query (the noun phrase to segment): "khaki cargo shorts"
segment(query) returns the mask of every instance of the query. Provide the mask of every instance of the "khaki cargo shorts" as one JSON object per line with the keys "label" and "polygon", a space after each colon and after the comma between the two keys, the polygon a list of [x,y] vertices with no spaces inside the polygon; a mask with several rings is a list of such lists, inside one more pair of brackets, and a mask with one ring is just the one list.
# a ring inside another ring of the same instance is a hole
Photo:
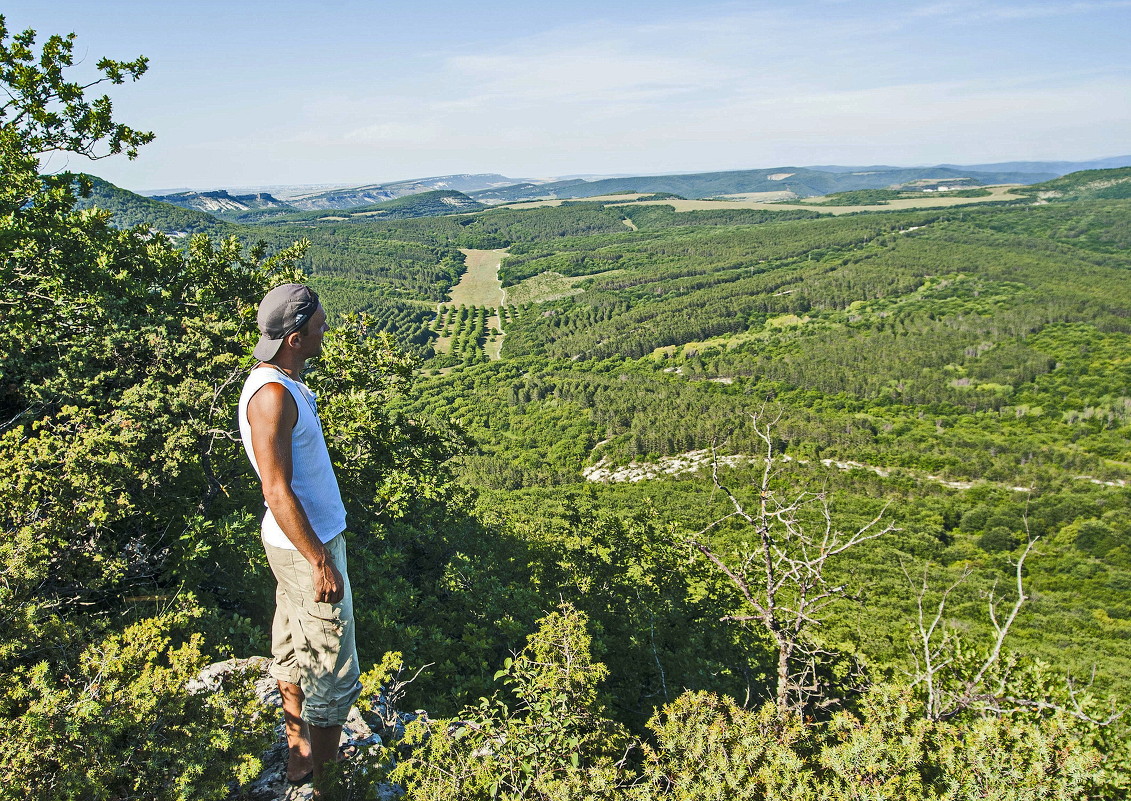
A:
{"label": "khaki cargo shorts", "polygon": [[301,716],[308,724],[320,727],[338,726],[344,723],[361,690],[359,665],[356,651],[352,596],[348,577],[344,535],[340,534],[325,544],[345,583],[345,595],[339,603],[331,604],[314,601],[313,568],[297,550],[283,549],[264,543],[269,564],[277,581],[276,610],[272,626],[271,649],[274,658],[269,672],[274,678],[300,686],[305,696]]}

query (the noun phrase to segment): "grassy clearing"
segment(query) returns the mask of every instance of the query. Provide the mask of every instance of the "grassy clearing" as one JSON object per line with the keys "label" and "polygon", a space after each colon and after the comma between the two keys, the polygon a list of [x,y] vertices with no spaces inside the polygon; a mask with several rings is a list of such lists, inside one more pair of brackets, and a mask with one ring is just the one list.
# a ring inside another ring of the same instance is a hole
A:
{"label": "grassy clearing", "polygon": [[507,303],[515,305],[546,302],[580,293],[581,289],[574,286],[577,282],[584,280],[590,276],[567,277],[556,272],[545,272],[527,279],[507,289]]}
{"label": "grassy clearing", "polygon": [[505,298],[498,272],[502,260],[507,254],[507,249],[487,250],[460,249],[464,255],[467,268],[459,283],[451,290],[448,305],[455,305],[497,307],[503,305]]}
{"label": "grassy clearing", "polygon": [[544,207],[554,207],[561,206],[563,202],[600,202],[605,201],[610,202],[631,200],[642,195],[650,196],[656,193],[627,193],[623,194],[615,194],[578,198],[570,198],[524,201],[516,202],[492,207],[492,209],[528,209]]}
{"label": "grassy clearing", "polygon": [[[459,283],[450,291],[449,300],[437,306],[438,317],[442,318],[448,310],[464,306],[470,309],[480,309],[482,314],[488,315],[484,321],[482,342],[483,351],[489,359],[498,360],[504,336],[502,320],[497,309],[507,302],[507,292],[503,290],[498,272],[502,259],[508,254],[506,249],[485,250],[461,249],[467,268]],[[446,326],[438,326],[441,333],[446,329],[452,332],[447,336],[440,336],[432,347],[437,353],[452,354],[457,340],[464,336],[463,323],[450,321]],[[467,349],[467,343],[462,343],[460,348]],[[493,330],[498,333],[489,334]]]}
{"label": "grassy clearing", "polygon": [[789,203],[742,202],[709,200],[674,200],[644,201],[628,205],[668,205],[678,212],[703,210],[734,209],[759,209],[770,210],[803,209],[838,215],[868,211],[881,211],[935,208],[976,203],[1009,201],[1018,199],[1016,195],[1005,194],[1011,186],[985,187],[992,192],[989,196],[978,198],[946,197],[933,197],[926,195],[922,198],[914,198],[893,200],[883,205],[853,206],[831,206],[815,205],[820,198],[813,198],[810,202],[800,201]]}
{"label": "grassy clearing", "polygon": [[811,319],[808,317],[802,317],[792,314],[784,314],[768,319],[765,323],[766,327],[781,328],[790,327],[807,323]]}
{"label": "grassy clearing", "polygon": [[709,349],[727,350],[749,342],[765,338],[769,328],[783,328],[806,324],[811,318],[789,314],[785,314],[766,320],[763,329],[710,338],[711,339],[655,348],[651,355],[655,358],[674,358],[680,356],[691,356]]}
{"label": "grassy clearing", "polygon": [[433,350],[439,354],[447,354],[451,352],[453,337],[451,336],[441,336],[436,339],[433,344]]}
{"label": "grassy clearing", "polygon": [[[1009,192],[1020,185],[1010,184],[984,187],[990,194],[983,197],[934,196],[930,193],[924,193],[921,197],[893,199],[881,205],[837,206],[820,206],[820,210],[840,214],[862,211],[874,211],[930,208],[934,208],[975,203],[1017,200],[1017,196]],[[794,204],[773,204],[778,208],[794,208],[811,207],[825,199],[820,197],[801,200]]]}
{"label": "grassy clearing", "polygon": [[[922,197],[892,200],[883,205],[831,206],[817,206],[823,197],[805,199],[787,203],[773,201],[792,199],[797,196],[790,192],[745,193],[722,196],[728,199],[679,200],[673,199],[652,200],[617,204],[619,208],[636,205],[667,205],[678,211],[753,209],[772,210],[795,209],[814,210],[834,215],[873,211],[935,208],[976,203],[1010,201],[1017,200],[1018,196],[1008,192],[1019,185],[1001,185],[985,187],[991,194],[981,198],[934,196],[925,192]],[[507,208],[532,208],[561,205],[561,200],[509,204]],[[588,201],[612,200],[614,196],[582,199]]]}

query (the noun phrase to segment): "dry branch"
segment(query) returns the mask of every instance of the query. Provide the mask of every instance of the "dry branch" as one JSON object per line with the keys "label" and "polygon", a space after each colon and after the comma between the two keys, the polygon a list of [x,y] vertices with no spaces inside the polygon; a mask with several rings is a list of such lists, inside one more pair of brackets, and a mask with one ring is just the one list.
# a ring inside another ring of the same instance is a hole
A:
{"label": "dry branch", "polygon": [[[702,555],[731,583],[753,614],[729,614],[721,619],[741,622],[758,621],[774,641],[778,653],[776,699],[779,708],[800,710],[810,705],[823,706],[832,701],[817,677],[820,659],[833,655],[813,642],[808,633],[821,624],[820,614],[844,594],[847,585],[830,585],[825,574],[831,559],[862,543],[896,530],[892,525],[880,526],[885,509],[867,524],[847,534],[836,527],[824,493],[802,492],[791,498],[784,498],[771,487],[777,462],[771,432],[780,418],[780,411],[771,418],[763,412],[751,414],[754,430],[765,445],[760,479],[755,487],[758,493],[758,508],[753,513],[719,477],[719,458],[712,447],[712,479],[716,488],[725,494],[735,511],[718,519],[690,537],[689,544]],[[739,519],[752,531],[748,552],[733,566],[702,539],[725,521]],[[816,533],[811,533],[800,519],[802,508],[814,503],[820,504],[824,523]]]}

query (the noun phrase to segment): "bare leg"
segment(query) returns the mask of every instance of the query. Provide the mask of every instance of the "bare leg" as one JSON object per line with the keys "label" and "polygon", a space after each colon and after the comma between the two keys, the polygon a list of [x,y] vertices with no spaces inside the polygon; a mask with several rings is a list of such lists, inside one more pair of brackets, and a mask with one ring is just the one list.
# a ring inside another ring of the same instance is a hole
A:
{"label": "bare leg", "polygon": [[310,725],[309,728],[311,751],[313,763],[314,777],[316,781],[322,773],[325,765],[339,761],[339,748],[342,726],[321,727]]}
{"label": "bare leg", "polygon": [[289,781],[299,781],[309,773],[313,767],[310,732],[310,728],[301,718],[301,710],[304,694],[298,685],[279,680],[278,685],[282,697],[285,726],[289,752],[286,776]]}
{"label": "bare leg", "polygon": [[278,681],[282,698],[289,752],[287,778],[294,781],[300,780],[312,770],[316,779],[321,775],[324,765],[338,761],[342,726],[322,727],[309,725],[301,719],[301,708],[304,695],[299,685]]}

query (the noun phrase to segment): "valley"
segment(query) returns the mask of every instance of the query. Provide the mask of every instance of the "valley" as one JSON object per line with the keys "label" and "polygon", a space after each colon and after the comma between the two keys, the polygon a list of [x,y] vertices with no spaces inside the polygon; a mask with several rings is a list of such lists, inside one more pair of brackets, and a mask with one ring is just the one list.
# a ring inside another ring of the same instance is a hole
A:
{"label": "valley", "polygon": [[[1130,307],[1126,255],[1111,248],[1125,237],[1128,207],[1098,201],[1080,206],[977,205],[983,198],[958,198],[962,203],[943,208],[852,207],[856,214],[777,221],[794,209],[742,209],[719,206],[676,211],[678,201],[591,203],[496,209],[475,215],[481,230],[507,230],[512,240],[500,271],[509,304],[529,281],[548,282],[572,294],[511,305],[499,361],[465,355],[463,366],[421,380],[412,412],[459,421],[477,445],[459,464],[464,478],[500,504],[510,494],[525,498],[522,519],[537,519],[574,487],[592,486],[599,506],[624,515],[641,503],[657,509],[660,519],[691,528],[703,525],[713,504],[703,448],[716,445],[725,471],[741,484],[757,451],[746,412],[771,404],[782,413],[778,445],[789,482],[826,487],[847,509],[899,498],[892,515],[915,552],[955,571],[965,564],[990,576],[1025,539],[1020,517],[975,523],[974,508],[1018,509],[1082,503],[1078,513],[1118,532],[1127,522],[1129,445],[1125,310]],[[1028,516],[1028,531],[1045,543],[1032,579],[1044,599],[1029,624],[1015,634],[1017,647],[1083,669],[1106,634],[1082,621],[1077,603],[1090,596],[1106,610],[1123,610],[1121,551],[1087,556],[1101,571],[1070,590],[1058,578],[1070,551],[1061,525]],[[887,620],[900,601],[877,593],[868,615]],[[1122,656],[1105,673],[1121,688]],[[868,651],[871,634],[842,632]],[[1070,235],[1071,221],[1090,220],[1085,231]],[[639,230],[619,228],[629,214]],[[1052,620],[1075,619],[1072,632]],[[566,233],[579,225],[599,232]]]}

